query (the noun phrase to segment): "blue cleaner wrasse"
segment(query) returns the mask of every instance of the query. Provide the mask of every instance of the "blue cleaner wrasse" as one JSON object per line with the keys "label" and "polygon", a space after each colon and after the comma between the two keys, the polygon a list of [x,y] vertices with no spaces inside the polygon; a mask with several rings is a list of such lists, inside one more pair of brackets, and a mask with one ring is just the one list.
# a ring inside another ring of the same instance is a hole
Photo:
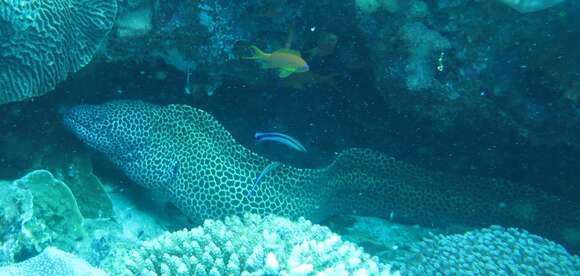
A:
{"label": "blue cleaner wrasse", "polygon": [[261,50],[255,46],[251,44],[250,48],[253,52],[252,56],[241,57],[244,59],[248,59],[255,60],[261,63],[262,68],[269,69],[278,69],[280,78],[285,78],[294,73],[298,73],[305,72],[309,71],[309,66],[306,62],[301,56],[299,52],[289,49],[279,49],[274,52],[270,53],[266,53]]}
{"label": "blue cleaner wrasse", "polygon": [[265,167],[256,178],[251,188],[248,192],[246,196],[248,198],[253,195],[254,192],[265,175],[279,166],[280,166],[281,163],[277,162],[272,162]]}
{"label": "blue cleaner wrasse", "polygon": [[306,152],[307,151],[305,147],[296,139],[288,135],[276,132],[257,132],[254,136],[257,142],[270,141],[272,141],[283,144],[291,148],[292,149],[302,152]]}

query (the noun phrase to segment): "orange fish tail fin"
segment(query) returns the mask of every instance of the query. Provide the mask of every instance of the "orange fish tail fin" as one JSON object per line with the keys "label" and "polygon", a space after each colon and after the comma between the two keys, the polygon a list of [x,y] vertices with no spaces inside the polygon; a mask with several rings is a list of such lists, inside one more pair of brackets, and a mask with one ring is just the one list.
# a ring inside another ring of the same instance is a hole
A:
{"label": "orange fish tail fin", "polygon": [[260,49],[254,45],[251,45],[250,48],[253,52],[254,53],[250,56],[246,56],[240,57],[243,59],[262,60],[268,57],[269,54],[268,54],[264,52]]}

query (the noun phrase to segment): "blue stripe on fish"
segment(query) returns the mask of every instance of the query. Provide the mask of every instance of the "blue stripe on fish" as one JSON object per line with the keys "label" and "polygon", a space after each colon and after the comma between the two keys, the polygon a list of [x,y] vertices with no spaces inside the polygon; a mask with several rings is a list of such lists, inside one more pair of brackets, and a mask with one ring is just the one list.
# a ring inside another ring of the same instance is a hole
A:
{"label": "blue stripe on fish", "polygon": [[305,152],[307,151],[303,145],[296,139],[292,137],[282,133],[274,132],[258,132],[255,134],[255,138],[257,142],[270,141],[272,141],[280,143],[285,145],[293,149],[301,152]]}
{"label": "blue stripe on fish", "polygon": [[256,189],[258,184],[260,183],[262,179],[265,175],[279,166],[281,164],[278,162],[272,162],[262,170],[258,176],[256,178],[251,188],[247,194],[246,197],[250,197]]}

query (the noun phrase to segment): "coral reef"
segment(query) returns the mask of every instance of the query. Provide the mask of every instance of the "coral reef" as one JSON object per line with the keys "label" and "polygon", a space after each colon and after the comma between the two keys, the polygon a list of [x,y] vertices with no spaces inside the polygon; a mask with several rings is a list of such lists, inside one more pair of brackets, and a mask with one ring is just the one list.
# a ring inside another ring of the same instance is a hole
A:
{"label": "coral reef", "polygon": [[18,101],[44,94],[52,90],[60,82],[66,79],[69,74],[77,71],[90,62],[101,41],[107,34],[111,28],[116,14],[117,0],[71,0],[29,1],[7,0],[2,3],[3,7],[0,11],[0,71],[0,104],[14,101]]}
{"label": "coral reef", "polygon": [[257,215],[247,214],[242,217],[229,217],[222,221],[206,220],[201,227],[164,234],[155,239],[144,242],[135,249],[125,253],[123,258],[117,256],[114,264],[108,269],[111,274],[118,275],[221,275],[300,275],[322,273],[329,275],[399,275],[391,272],[389,266],[382,264],[351,243],[342,241],[340,237],[332,233],[328,228],[312,224],[308,221],[303,219],[293,222],[285,218],[270,215],[263,217]]}
{"label": "coral reef", "polygon": [[390,12],[396,12],[399,8],[400,3],[397,3],[401,0],[356,0],[355,3],[358,9],[364,13],[369,14],[375,12],[380,9],[382,9],[386,10]]}
{"label": "coral reef", "polygon": [[19,258],[18,256],[22,246],[20,239],[22,232],[22,224],[30,220],[33,215],[32,194],[27,190],[21,189],[8,182],[0,182],[0,194],[6,195],[0,198],[0,207],[2,205],[0,221],[0,237],[2,241],[2,245],[0,249],[0,265],[8,264]]}
{"label": "coral reef", "polygon": [[17,276],[56,275],[72,275],[95,276],[106,276],[107,274],[101,270],[93,267],[85,261],[71,254],[62,251],[54,247],[47,247],[42,253],[25,261],[7,266],[0,267],[0,275],[13,276]]}
{"label": "coral reef", "polygon": [[1,187],[3,198],[1,225],[3,246],[1,262],[6,263],[22,260],[26,257],[42,251],[46,246],[54,246],[67,251],[73,250],[76,244],[85,234],[82,224],[83,220],[75,200],[69,188],[62,182],[56,179],[47,171],[37,170],[13,182],[4,182]]}
{"label": "coral reef", "polygon": [[[359,13],[359,29],[365,35],[375,78],[375,88],[383,95],[387,109],[401,115],[413,117],[415,122],[427,125],[430,130],[445,136],[453,136],[466,131],[486,133],[497,132],[513,141],[523,141],[534,147],[570,147],[580,150],[580,145],[574,137],[578,136],[576,108],[574,72],[579,60],[572,44],[571,32],[577,34],[577,24],[573,20],[573,4],[568,1],[539,14],[520,15],[509,9],[502,9],[496,1],[477,3],[466,1],[438,1],[436,5],[427,5],[422,1],[413,0],[400,5],[398,11],[393,13],[380,10],[372,13]],[[411,93],[420,88],[427,88],[430,93]],[[531,1],[518,1],[518,3],[547,3],[552,1]],[[435,40],[435,44],[412,43],[429,40]],[[566,42],[556,45],[552,42],[558,39]],[[499,23],[492,26],[488,25],[489,20]],[[433,45],[441,45],[427,51]],[[541,34],[551,33],[550,37]]]}
{"label": "coral reef", "polygon": [[329,226],[332,230],[340,235],[344,240],[352,242],[364,248],[366,252],[379,257],[382,262],[388,263],[402,253],[400,253],[402,248],[407,248],[412,244],[418,242],[431,235],[436,234],[442,234],[457,233],[461,230],[459,227],[451,229],[430,228],[417,225],[406,225],[393,222],[394,216],[393,212],[393,217],[388,219],[382,218],[351,215],[334,217],[325,223],[330,222]]}
{"label": "coral reef", "polygon": [[[320,273],[326,275],[407,275],[430,274],[476,274],[575,275],[580,269],[580,257],[570,254],[560,245],[522,230],[497,226],[450,235],[422,233],[429,230],[364,219],[359,221],[365,224],[364,229],[351,229],[351,235],[357,236],[369,231],[366,227],[374,225],[389,229],[375,229],[378,242],[392,249],[390,255],[379,259],[364,252],[361,247],[349,242],[326,227],[313,224],[302,218],[294,221],[273,215],[262,216],[248,213],[240,217],[230,216],[221,221],[207,220],[196,228],[164,233],[146,241],[120,239],[113,242],[114,249],[99,260],[99,266],[111,275],[300,275]],[[47,272],[58,268],[67,273],[54,275],[104,275],[103,271],[96,269],[77,257],[49,246],[44,252],[25,261],[0,268],[0,275],[34,275],[40,269]],[[416,241],[419,237],[425,237],[424,241]]]}
{"label": "coral reef", "polygon": [[[0,179],[14,179],[33,169],[42,169],[15,181],[0,183],[0,265],[17,263],[46,250],[36,258],[44,259],[59,247],[99,267],[105,258],[112,274],[249,274],[338,273],[378,274],[393,259],[402,274],[579,274],[578,257],[569,255],[562,247],[536,235],[560,242],[574,253],[580,249],[580,211],[577,194],[580,141],[580,53],[578,49],[580,0],[504,0],[482,1],[454,0],[352,0],[348,1],[260,0],[237,1],[223,0],[56,0],[34,1],[0,0]],[[282,79],[243,59],[252,44],[270,52],[285,48],[302,52],[312,71]],[[309,147],[308,156],[252,144],[251,131],[269,128],[293,134]],[[342,238],[305,220],[289,221],[301,216],[318,223],[333,216],[366,215],[390,219],[358,218]],[[79,103],[105,102],[122,98],[155,102],[119,101],[96,106],[80,105],[65,113],[65,125],[78,136],[64,136],[59,112]],[[256,176],[271,160],[285,164],[268,173],[251,198],[247,195]],[[104,153],[121,171],[97,156],[94,169],[83,143]],[[467,228],[503,225],[452,236],[446,227],[458,223]],[[0,274],[21,269],[38,267],[35,257],[27,263],[0,269]],[[3,104],[43,95],[56,87],[56,92],[27,102]],[[360,248],[344,241],[353,241],[383,262],[362,252]],[[173,231],[196,224],[204,225],[191,230]],[[421,242],[427,231],[438,233]],[[131,180],[151,191],[130,186]],[[110,183],[105,188],[95,174]],[[92,59],[98,63],[81,71]]]}
{"label": "coral reef", "polygon": [[[79,210],[76,206],[75,199],[65,183],[58,180],[46,171],[37,170],[20,179],[13,182],[0,182],[0,207],[0,265],[7,265],[25,260],[39,253],[48,246],[52,246],[74,254],[97,266],[108,256],[115,247],[125,244],[132,245],[144,239],[152,238],[162,233],[167,229],[175,229],[174,225],[178,225],[178,216],[171,213],[171,219],[146,213],[133,203],[128,203],[127,195],[116,191],[110,191],[111,195],[115,197],[115,213],[113,218],[98,216],[91,218],[82,218]],[[86,195],[95,194],[92,189],[80,189]],[[99,214],[94,210],[89,210],[88,214]],[[184,223],[178,226],[183,227]]]}
{"label": "coral reef", "polygon": [[422,22],[413,22],[402,26],[400,31],[403,39],[407,44],[409,51],[409,55],[405,71],[407,75],[406,84],[407,88],[412,91],[421,90],[432,88],[434,80],[435,68],[430,58],[450,48],[450,44],[448,40],[435,31],[428,29]]}
{"label": "coral reef", "polygon": [[[165,63],[184,73],[184,78],[188,79],[183,86],[185,94],[198,97],[213,94],[226,78],[235,78],[241,73],[237,68],[239,64],[236,46],[239,41],[250,41],[255,44],[260,39],[275,47],[280,47],[292,23],[300,15],[303,1],[288,2],[255,0],[242,2],[220,0],[214,1],[201,1],[158,2],[153,4],[148,1],[123,5],[121,15],[115,27],[115,33],[107,42],[100,54],[101,58],[111,62],[119,62],[125,60],[135,60],[144,61],[161,60]],[[268,24],[268,32],[261,30],[261,24]]]}
{"label": "coral reef", "polygon": [[569,254],[562,246],[538,236],[519,229],[494,226],[489,228],[472,231],[462,234],[445,236],[441,235],[434,236],[414,245],[410,253],[396,267],[401,266],[401,275],[435,274],[448,275],[466,274],[497,275],[577,275],[580,271],[580,257]]}
{"label": "coral reef", "polygon": [[152,29],[152,13],[150,5],[144,4],[143,6],[139,7],[134,10],[127,11],[120,16],[117,20],[115,24],[116,30],[117,31],[116,35],[121,39],[133,39],[136,37],[147,35]]}

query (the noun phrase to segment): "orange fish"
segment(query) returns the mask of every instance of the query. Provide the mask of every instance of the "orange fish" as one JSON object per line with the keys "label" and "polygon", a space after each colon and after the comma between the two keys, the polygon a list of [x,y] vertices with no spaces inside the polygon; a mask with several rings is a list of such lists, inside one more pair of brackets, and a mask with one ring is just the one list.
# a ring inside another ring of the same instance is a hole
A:
{"label": "orange fish", "polygon": [[261,50],[255,46],[251,45],[250,48],[253,52],[253,55],[248,57],[241,57],[244,59],[250,59],[255,60],[261,63],[262,68],[269,69],[269,68],[278,69],[280,78],[285,78],[294,73],[298,73],[305,72],[309,71],[309,67],[305,60],[301,57],[299,52],[289,49],[280,49],[272,53],[266,53]]}

